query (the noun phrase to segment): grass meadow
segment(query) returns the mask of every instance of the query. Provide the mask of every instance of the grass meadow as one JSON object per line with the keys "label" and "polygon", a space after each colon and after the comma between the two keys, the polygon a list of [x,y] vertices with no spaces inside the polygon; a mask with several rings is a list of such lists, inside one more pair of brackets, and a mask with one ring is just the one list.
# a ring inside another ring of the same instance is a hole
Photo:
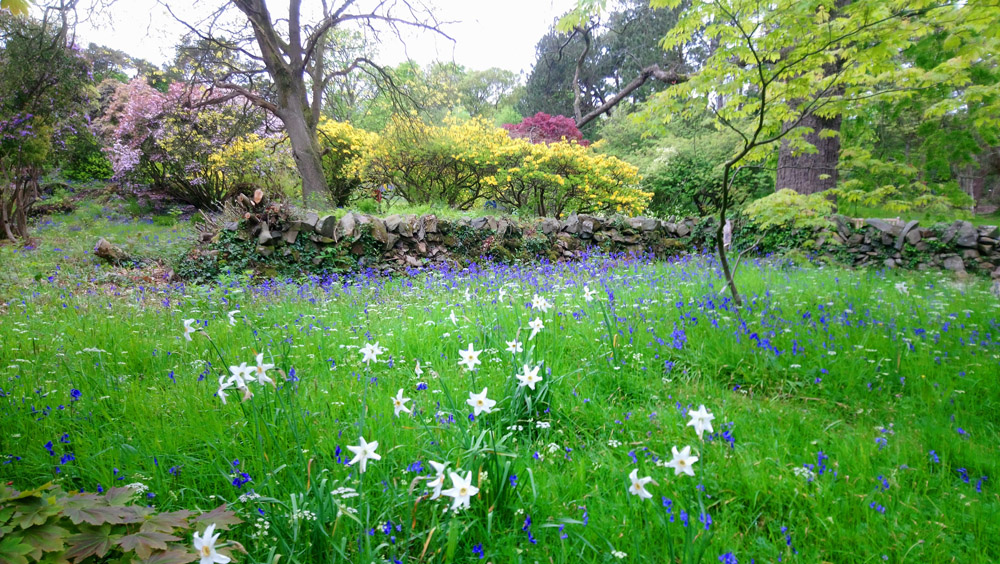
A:
{"label": "grass meadow", "polygon": [[[725,562],[993,562],[1000,559],[998,308],[986,281],[957,282],[940,273],[905,275],[797,266],[783,261],[747,262],[737,276],[749,301],[739,312],[729,300],[712,257],[689,257],[666,262],[599,256],[577,263],[510,266],[491,264],[396,277],[365,276],[250,281],[239,275],[209,286],[116,281],[110,270],[96,266],[70,234],[66,241],[46,239],[33,251],[2,250],[4,263],[29,265],[6,270],[0,312],[0,480],[23,490],[55,480],[66,490],[96,491],[129,484],[137,501],[160,510],[210,509],[225,501],[244,521],[219,539],[244,545],[246,562]],[[115,223],[132,246],[178,243],[184,229],[126,222]],[[105,230],[114,218],[96,218]]]}

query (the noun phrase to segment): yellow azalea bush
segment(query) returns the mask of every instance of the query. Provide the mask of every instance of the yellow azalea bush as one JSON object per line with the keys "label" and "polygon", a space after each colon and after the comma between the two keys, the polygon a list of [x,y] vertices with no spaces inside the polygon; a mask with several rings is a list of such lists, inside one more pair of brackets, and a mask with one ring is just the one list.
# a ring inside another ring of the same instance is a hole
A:
{"label": "yellow azalea bush", "polygon": [[317,131],[322,157],[323,167],[332,200],[338,206],[345,206],[351,197],[366,180],[366,175],[373,160],[382,148],[380,136],[376,133],[355,127],[348,123],[331,120],[323,117],[318,125]]}
{"label": "yellow azalea bush", "polygon": [[272,194],[279,192],[284,181],[291,177],[295,171],[287,138],[262,137],[256,133],[250,133],[216,149],[208,158],[208,171],[221,178],[228,186],[259,187]]}
{"label": "yellow azalea bush", "polygon": [[548,144],[533,144],[525,139],[512,139],[506,131],[481,118],[463,120],[446,118],[442,126],[433,126],[418,120],[393,120],[383,134],[380,149],[373,152],[368,174],[374,182],[390,185],[410,203],[419,204],[438,202],[460,209],[470,209],[489,200],[524,212],[558,217],[568,213],[615,213],[638,214],[644,210],[653,194],[639,190],[639,177],[637,168],[615,157],[598,153],[594,148],[567,141]]}
{"label": "yellow azalea bush", "polygon": [[636,167],[613,156],[597,153],[592,146],[584,146],[573,141],[533,144],[524,139],[512,139],[511,143],[525,147],[524,157],[518,166],[503,171],[496,195],[497,200],[508,206],[529,211],[537,215],[560,217],[567,213],[621,213],[635,216],[645,209],[653,194],[639,189],[640,178]]}
{"label": "yellow azalea bush", "polygon": [[506,132],[479,118],[462,121],[447,117],[443,126],[431,126],[419,120],[397,118],[390,122],[382,136],[384,144],[371,166],[371,174],[385,184],[391,185],[396,193],[411,203],[420,204],[439,202],[458,209],[470,209],[478,202],[490,199],[497,183],[497,173],[514,158]]}

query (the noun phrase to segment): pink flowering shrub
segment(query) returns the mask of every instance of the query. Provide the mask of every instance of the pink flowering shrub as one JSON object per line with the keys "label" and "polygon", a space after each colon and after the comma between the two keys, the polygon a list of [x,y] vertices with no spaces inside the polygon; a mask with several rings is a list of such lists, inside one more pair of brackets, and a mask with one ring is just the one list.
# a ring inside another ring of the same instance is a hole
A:
{"label": "pink flowering shrub", "polygon": [[265,116],[246,100],[238,97],[222,103],[204,104],[204,100],[211,95],[202,88],[182,83],[172,83],[165,93],[152,88],[140,77],[117,87],[109,109],[98,125],[108,148],[106,152],[114,170],[115,179],[122,183],[147,184],[166,191],[177,198],[202,208],[217,208],[223,200],[240,192],[251,194],[257,187],[275,191],[281,171],[289,166],[284,160],[286,152],[280,151],[281,137],[267,132],[270,128]]}
{"label": "pink flowering shrub", "polygon": [[533,116],[526,117],[519,124],[504,124],[504,127],[512,138],[525,138],[534,144],[559,142],[563,140],[576,142],[586,147],[590,142],[584,140],[582,134],[571,118],[559,115],[553,116],[539,111]]}

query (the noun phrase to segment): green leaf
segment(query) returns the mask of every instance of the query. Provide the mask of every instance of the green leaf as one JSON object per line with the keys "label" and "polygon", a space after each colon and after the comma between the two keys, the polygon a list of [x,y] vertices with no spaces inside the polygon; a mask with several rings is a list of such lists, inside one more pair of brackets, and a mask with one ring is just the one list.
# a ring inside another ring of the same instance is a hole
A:
{"label": "green leaf", "polygon": [[33,526],[43,524],[49,516],[59,512],[56,507],[41,498],[36,497],[32,498],[26,498],[16,504],[16,511],[12,520],[12,524],[21,528],[26,529]]}
{"label": "green leaf", "polygon": [[176,528],[185,529],[189,527],[187,519],[194,513],[191,511],[183,510],[173,512],[157,514],[149,517],[142,523],[141,530],[146,531],[172,532]]}
{"label": "green leaf", "polygon": [[0,0],[0,9],[4,9],[9,10],[12,14],[20,16],[28,14],[29,4],[28,0]]}
{"label": "green leaf", "polygon": [[70,546],[64,556],[68,559],[73,559],[78,563],[91,556],[102,558],[106,555],[120,535],[111,535],[111,524],[105,524],[100,527],[81,526],[81,533],[70,536],[67,540]]}
{"label": "green leaf", "polygon": [[22,542],[21,536],[9,535],[0,540],[0,562],[14,564],[27,564],[28,560],[24,557],[32,551],[32,546]]}
{"label": "green leaf", "polygon": [[22,540],[32,547],[31,556],[33,560],[37,560],[41,559],[44,552],[53,552],[62,550],[65,545],[66,538],[69,536],[69,531],[54,524],[47,524],[40,526],[32,527],[26,530],[21,533]]}
{"label": "green leaf", "polygon": [[121,506],[126,504],[135,495],[135,491],[127,487],[119,487],[115,488],[110,488],[104,495],[107,504],[113,506]]}
{"label": "green leaf", "polygon": [[112,507],[97,505],[100,496],[90,494],[66,498],[65,505],[63,512],[74,524],[86,523],[97,526],[107,523],[112,524],[122,524],[126,522],[126,513],[122,507]]}
{"label": "green leaf", "polygon": [[166,550],[168,547],[166,542],[171,541],[178,541],[182,539],[173,535],[151,531],[141,531],[121,538],[116,542],[125,552],[134,551],[138,557],[145,559],[149,558],[154,550]]}
{"label": "green leaf", "polygon": [[226,509],[226,505],[223,504],[209,512],[203,514],[194,521],[197,523],[205,523],[209,524],[214,523],[218,529],[224,530],[228,530],[229,526],[243,523],[242,519],[238,518],[233,512]]}

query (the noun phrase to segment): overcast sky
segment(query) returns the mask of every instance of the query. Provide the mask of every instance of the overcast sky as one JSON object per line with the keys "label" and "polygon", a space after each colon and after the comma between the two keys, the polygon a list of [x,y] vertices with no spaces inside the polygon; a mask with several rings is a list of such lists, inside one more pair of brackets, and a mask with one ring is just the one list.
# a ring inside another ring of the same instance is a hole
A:
{"label": "overcast sky", "polygon": [[[437,36],[425,34],[407,40],[405,53],[397,42],[380,46],[380,63],[399,63],[408,56],[422,65],[434,60],[454,61],[471,69],[498,67],[517,72],[529,72],[534,62],[536,43],[546,32],[554,19],[575,5],[577,0],[432,0],[438,20],[456,22],[446,27],[445,31],[456,40],[454,44]],[[114,48],[159,64],[173,60],[173,48],[185,30],[154,0],[117,0],[105,17],[81,24],[77,31],[79,44],[85,45],[92,42]],[[171,10],[184,17],[193,16],[195,0],[169,0]],[[273,8],[275,13],[286,4],[280,1]],[[219,5],[202,0],[201,5]],[[306,5],[317,0],[303,0]]]}

